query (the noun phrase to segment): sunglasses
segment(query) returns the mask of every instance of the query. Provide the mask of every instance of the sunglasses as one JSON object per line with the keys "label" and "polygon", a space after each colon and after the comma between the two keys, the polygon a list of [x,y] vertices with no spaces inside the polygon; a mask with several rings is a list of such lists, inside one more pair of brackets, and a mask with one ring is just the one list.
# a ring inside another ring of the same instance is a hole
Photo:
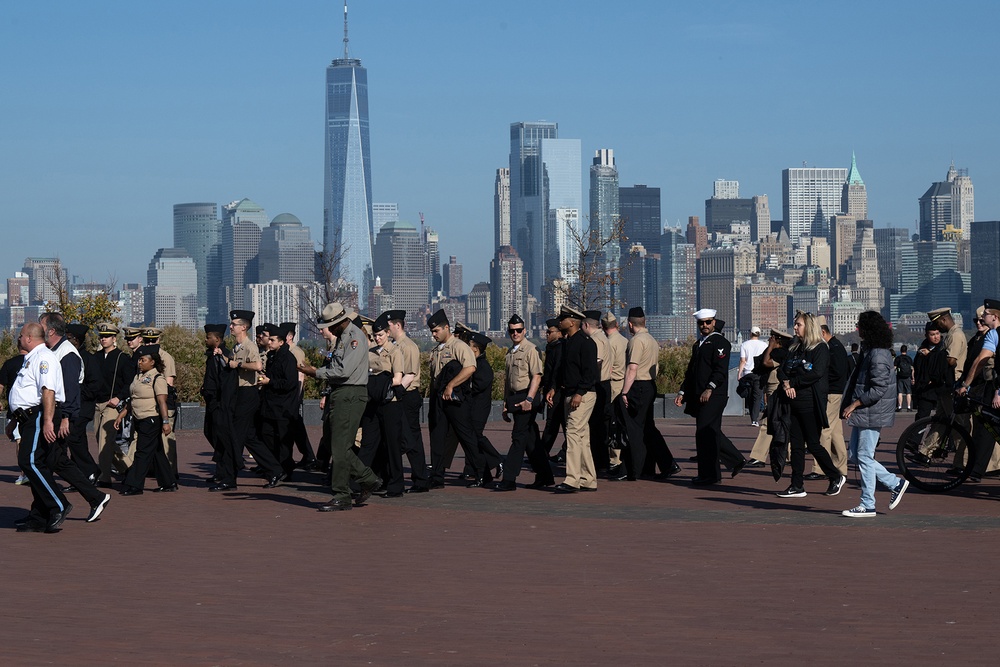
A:
{"label": "sunglasses", "polygon": [[524,332],[524,328],[520,328],[516,329],[512,328],[509,328],[508,331],[509,334],[522,333]]}
{"label": "sunglasses", "polygon": [[707,319],[705,320],[698,320],[697,324],[700,326],[708,325],[714,322],[714,319]]}

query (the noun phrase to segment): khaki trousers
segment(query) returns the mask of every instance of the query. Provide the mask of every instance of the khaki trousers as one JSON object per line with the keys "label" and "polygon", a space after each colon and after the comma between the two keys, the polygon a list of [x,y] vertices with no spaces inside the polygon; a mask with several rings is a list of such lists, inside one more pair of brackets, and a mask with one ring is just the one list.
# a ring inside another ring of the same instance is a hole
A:
{"label": "khaki trousers", "polygon": [[596,392],[590,391],[583,395],[580,405],[573,411],[570,405],[573,395],[565,398],[566,432],[566,476],[563,483],[578,488],[597,488],[596,472],[591,451],[589,421],[596,402]]}
{"label": "khaki trousers", "polygon": [[[820,444],[830,455],[833,463],[843,476],[847,476],[847,449],[843,434],[843,426],[840,414],[842,396],[830,394],[828,398],[826,411],[829,427],[822,430],[820,440]],[[814,459],[812,473],[824,474]]]}
{"label": "khaki trousers", "polygon": [[[624,380],[611,380],[611,402],[612,410],[616,410],[617,406],[616,399],[620,396],[624,384]],[[616,466],[621,464],[621,459],[620,457],[621,449],[611,447],[610,450],[610,466]],[[620,421],[617,426],[619,431],[625,427]]]}
{"label": "khaki trousers", "polygon": [[[944,432],[947,428],[943,425],[935,424],[930,430],[924,439],[923,443],[919,448],[920,453],[928,456],[937,449],[944,436]],[[954,412],[954,396],[951,391],[943,391],[939,394],[935,408],[935,415],[942,418],[947,421],[950,421]]]}
{"label": "khaki trousers", "polygon": [[118,432],[114,427],[114,422],[118,415],[118,410],[105,402],[95,404],[94,424],[95,438],[98,449],[99,481],[110,484],[112,480],[112,469],[116,470],[121,474],[125,474],[132,463],[134,450],[130,447],[128,454],[122,455],[115,441]]}
{"label": "khaki trousers", "polygon": [[767,461],[768,459],[772,438],[767,432],[767,428],[766,419],[762,418],[757,437],[750,454],[750,458],[759,461]]}
{"label": "khaki trousers", "polygon": [[161,433],[162,444],[167,458],[170,463],[173,477],[178,478],[177,467],[176,436],[174,431],[176,411],[172,410],[168,410],[168,421],[171,426],[171,432],[168,436]]}

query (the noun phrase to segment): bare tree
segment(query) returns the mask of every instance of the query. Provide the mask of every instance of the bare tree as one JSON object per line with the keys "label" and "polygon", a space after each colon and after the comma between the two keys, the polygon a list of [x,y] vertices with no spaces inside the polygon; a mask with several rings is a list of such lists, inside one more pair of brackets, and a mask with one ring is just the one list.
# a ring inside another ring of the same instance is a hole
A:
{"label": "bare tree", "polygon": [[319,331],[315,321],[327,303],[340,302],[347,308],[357,308],[359,302],[358,287],[347,282],[343,277],[342,266],[343,259],[349,246],[334,245],[329,251],[325,249],[317,254],[316,271],[316,282],[300,286],[300,329],[308,333],[309,337],[319,337]]}
{"label": "bare tree", "polygon": [[566,231],[574,247],[579,253],[578,261],[572,265],[570,279],[566,281],[558,281],[554,286],[567,303],[581,309],[597,308],[604,309],[613,309],[623,306],[619,287],[634,258],[632,254],[622,256],[620,249],[628,239],[624,232],[626,219],[620,216],[615,218],[612,228],[606,236],[598,229],[591,228],[582,232],[566,222]]}

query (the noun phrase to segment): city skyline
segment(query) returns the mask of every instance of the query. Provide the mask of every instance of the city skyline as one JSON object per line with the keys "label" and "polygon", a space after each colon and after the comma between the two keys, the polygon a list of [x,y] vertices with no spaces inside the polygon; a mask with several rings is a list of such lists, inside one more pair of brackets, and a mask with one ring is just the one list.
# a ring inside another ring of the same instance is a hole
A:
{"label": "city skyline", "polygon": [[[739,180],[744,197],[767,193],[775,213],[781,192],[781,170],[802,166],[847,168],[853,150],[868,188],[869,214],[877,227],[915,227],[919,199],[930,183],[942,181],[952,160],[976,182],[976,220],[1000,218],[1000,175],[994,159],[998,141],[990,113],[999,93],[989,84],[987,28],[1000,12],[990,3],[970,3],[955,24],[940,24],[917,3],[841,3],[834,7],[741,6],[671,7],[651,2],[614,6],[582,1],[571,14],[532,5],[532,25],[517,23],[527,3],[482,7],[441,1],[432,8],[373,1],[352,3],[350,56],[362,59],[371,74],[372,200],[398,202],[401,218],[416,225],[419,210],[441,237],[440,256],[456,255],[466,268],[466,285],[489,279],[495,170],[508,165],[510,123],[544,119],[559,124],[561,137],[581,140],[583,183],[595,149],[614,149],[621,186],[639,183],[662,189],[662,222],[681,228],[688,215],[700,215],[716,179]],[[0,248],[0,268],[12,275],[26,256],[58,256],[78,276],[99,281],[113,273],[119,283],[141,280],[153,251],[171,244],[174,203],[252,199],[269,211],[292,213],[319,236],[322,223],[323,69],[343,52],[341,3],[308,1],[291,8],[253,2],[173,3],[168,7],[109,2],[96,6],[13,6],[0,36],[9,94],[0,110],[6,128],[0,178],[5,229],[24,223],[53,233]],[[923,81],[943,78],[963,92],[961,109],[952,96],[918,97]],[[101,236],[118,232],[131,239],[109,268]],[[594,78],[608,81],[601,92],[612,105],[577,104]],[[255,48],[233,49],[217,37],[225,28]],[[930,35],[949,48],[945,59],[915,36]],[[588,50],[597,43],[614,43],[614,59]],[[556,45],[555,30],[572,35],[576,49]],[[543,58],[545,67],[530,67],[529,58]],[[204,48],[179,48],[192,41]]]}

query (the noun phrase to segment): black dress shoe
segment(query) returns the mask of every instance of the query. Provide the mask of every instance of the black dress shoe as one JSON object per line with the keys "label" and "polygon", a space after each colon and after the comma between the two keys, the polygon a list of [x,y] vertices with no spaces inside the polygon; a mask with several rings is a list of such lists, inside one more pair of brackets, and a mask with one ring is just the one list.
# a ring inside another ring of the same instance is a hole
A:
{"label": "black dress shoe", "polygon": [[826,480],[827,476],[824,474],[813,472],[804,475],[804,479],[811,481]]}
{"label": "black dress shoe", "polygon": [[622,464],[618,464],[609,467],[607,471],[608,477],[617,476],[624,468]]}
{"label": "black dress shoe", "polygon": [[516,491],[516,483],[512,481],[500,481],[494,488],[494,490],[499,492]]}
{"label": "black dress shoe", "polygon": [[445,488],[445,486],[444,482],[438,481],[431,481],[428,488],[432,490],[435,489],[441,489]]}
{"label": "black dress shoe", "polygon": [[309,471],[317,469],[318,465],[318,461],[315,459],[310,460],[302,460],[296,463],[294,467]]}
{"label": "black dress shoe", "polygon": [[143,490],[132,487],[127,487],[120,491],[120,495],[125,496],[134,496],[143,494]]}
{"label": "black dress shoe", "polygon": [[250,468],[250,472],[254,474],[260,474],[264,472],[263,468],[259,465],[257,465]]}
{"label": "black dress shoe", "polygon": [[691,484],[698,486],[704,486],[718,484],[721,480],[717,478],[708,478],[696,477],[691,479]]}
{"label": "black dress shoe", "polygon": [[352,510],[352,503],[348,500],[340,500],[334,499],[318,508],[318,511],[323,512],[329,512],[347,510]]}
{"label": "black dress shoe", "polygon": [[565,451],[561,451],[555,455],[549,457],[549,461],[555,463],[566,463]]}
{"label": "black dress shoe", "polygon": [[748,460],[744,459],[734,466],[731,471],[731,478],[735,478],[743,469],[747,465],[747,461]]}
{"label": "black dress shoe", "polygon": [[659,473],[654,475],[654,480],[665,480],[676,474],[680,472],[681,470],[680,466],[675,462],[668,471]]}
{"label": "black dress shoe", "polygon": [[689,457],[688,460],[690,462],[697,462],[698,460],[698,456],[696,455]]}
{"label": "black dress shoe", "polygon": [[233,490],[237,488],[236,484],[223,483],[219,483],[208,488],[210,492],[220,492],[224,491]]}
{"label": "black dress shoe", "polygon": [[745,467],[752,468],[763,467],[766,465],[764,461],[756,460],[758,459],[751,458],[746,463]]}
{"label": "black dress shoe", "polygon": [[220,479],[216,476],[214,475],[205,479],[206,484],[211,485],[215,485],[220,483]]}
{"label": "black dress shoe", "polygon": [[502,461],[497,465],[495,473],[494,479],[499,480],[503,478],[504,468],[504,462]]}
{"label": "black dress shoe", "polygon": [[484,479],[480,478],[479,479],[475,479],[465,486],[467,488],[479,488],[483,487],[488,483]]}
{"label": "black dress shoe", "polygon": [[152,490],[154,493],[169,492],[176,492],[179,488],[177,484],[175,483],[170,485],[158,487]]}
{"label": "black dress shoe", "polygon": [[560,483],[553,488],[556,493],[575,493],[579,491],[577,487],[564,483]]}
{"label": "black dress shoe", "polygon": [[268,489],[275,488],[281,485],[281,483],[287,479],[287,475],[283,472],[268,479],[267,483],[262,487]]}
{"label": "black dress shoe", "polygon": [[623,469],[620,473],[614,476],[609,476],[608,480],[617,482],[622,481],[636,481],[636,478],[630,478],[626,472]]}
{"label": "black dress shoe", "polygon": [[404,496],[404,492],[400,491],[396,492],[397,491],[391,491],[384,493],[382,497],[387,498],[401,498]]}
{"label": "black dress shoe", "polygon": [[430,488],[426,487],[411,486],[404,490],[405,495],[406,494],[425,493],[429,492]]}
{"label": "black dress shoe", "polygon": [[49,533],[55,532],[59,530],[66,517],[72,508],[72,505],[67,504],[65,511],[51,513],[47,522],[44,527],[44,532]]}
{"label": "black dress shoe", "polygon": [[580,492],[595,492],[597,491],[597,487],[582,487],[582,485],[579,489]]}
{"label": "black dress shoe", "polygon": [[17,526],[16,531],[21,533],[34,532],[41,533],[48,532],[45,525],[35,521],[31,521]]}
{"label": "black dress shoe", "polygon": [[30,514],[14,521],[14,526],[19,527],[28,524],[31,520]]}
{"label": "black dress shoe", "polygon": [[530,484],[526,484],[525,488],[532,489],[541,489],[550,486],[554,484],[554,479],[545,480],[541,480],[536,477],[535,481]]}
{"label": "black dress shoe", "polygon": [[361,485],[361,489],[355,502],[356,505],[362,505],[370,498],[372,494],[381,489],[383,482],[382,478],[376,477],[375,481],[368,485]]}
{"label": "black dress shoe", "polygon": [[63,493],[76,493],[79,491],[76,487],[71,485],[71,486],[64,487],[62,490]]}

